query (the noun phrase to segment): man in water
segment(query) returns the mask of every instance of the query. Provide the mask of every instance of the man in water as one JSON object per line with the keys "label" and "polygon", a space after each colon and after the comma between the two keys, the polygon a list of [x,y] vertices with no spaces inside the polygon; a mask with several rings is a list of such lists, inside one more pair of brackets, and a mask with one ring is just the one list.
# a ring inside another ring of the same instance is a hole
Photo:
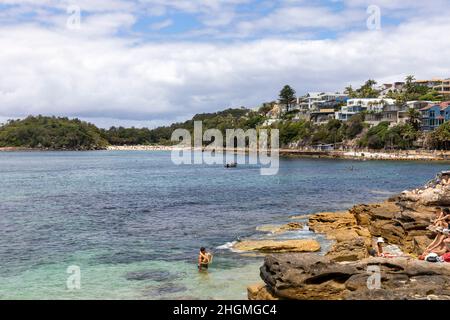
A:
{"label": "man in water", "polygon": [[202,248],[201,246],[198,258],[198,268],[200,272],[203,269],[208,269],[208,266],[211,262],[211,254],[206,252],[206,250],[203,246]]}

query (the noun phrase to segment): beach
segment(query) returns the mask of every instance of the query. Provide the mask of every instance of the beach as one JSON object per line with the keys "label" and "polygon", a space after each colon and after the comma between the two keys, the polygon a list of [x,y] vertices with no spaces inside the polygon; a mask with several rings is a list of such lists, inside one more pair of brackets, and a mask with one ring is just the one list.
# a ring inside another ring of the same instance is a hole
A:
{"label": "beach", "polygon": [[[281,148],[279,152],[281,156],[293,156],[302,157],[325,158],[349,159],[366,160],[396,160],[419,161],[450,161],[450,151],[426,150],[384,150],[380,151],[372,150],[343,150],[321,151],[315,150],[311,148],[296,149]],[[151,146],[139,145],[134,146],[111,146],[107,147],[107,150],[114,151],[169,151],[174,150],[189,149],[176,146],[169,146],[155,145]],[[248,150],[236,148],[232,149],[228,148],[216,149],[223,152],[228,151],[235,151],[239,153],[248,152]],[[199,150],[199,148],[192,148],[192,150]]]}

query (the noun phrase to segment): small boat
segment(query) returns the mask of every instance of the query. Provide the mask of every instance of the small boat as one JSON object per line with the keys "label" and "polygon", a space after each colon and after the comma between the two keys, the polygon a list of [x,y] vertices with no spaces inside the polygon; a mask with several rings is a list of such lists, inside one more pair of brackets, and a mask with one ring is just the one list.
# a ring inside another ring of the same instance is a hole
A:
{"label": "small boat", "polygon": [[228,168],[233,168],[237,167],[237,163],[233,162],[234,163],[228,163],[223,167]]}

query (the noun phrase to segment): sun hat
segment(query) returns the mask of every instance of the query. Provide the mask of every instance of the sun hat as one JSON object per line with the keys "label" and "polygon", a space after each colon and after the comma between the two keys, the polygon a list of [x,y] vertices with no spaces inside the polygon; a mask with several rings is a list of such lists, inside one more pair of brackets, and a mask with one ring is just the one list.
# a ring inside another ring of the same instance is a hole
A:
{"label": "sun hat", "polygon": [[383,238],[382,237],[378,237],[377,242],[378,243],[384,243],[385,242]]}

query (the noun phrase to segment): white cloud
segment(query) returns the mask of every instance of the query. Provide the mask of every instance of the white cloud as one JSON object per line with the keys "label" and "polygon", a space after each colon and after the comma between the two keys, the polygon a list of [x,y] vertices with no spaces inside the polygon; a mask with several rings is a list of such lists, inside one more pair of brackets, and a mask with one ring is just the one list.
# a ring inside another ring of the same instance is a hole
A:
{"label": "white cloud", "polygon": [[358,21],[365,25],[366,19],[365,12],[355,11],[334,12],[326,7],[315,7],[301,6],[299,7],[283,7],[276,10],[264,17],[249,21],[242,22],[237,26],[238,31],[248,34],[253,34],[258,31],[282,32],[298,30],[302,28],[312,29],[317,28],[323,28],[336,30],[341,30]]}
{"label": "white cloud", "polygon": [[[118,29],[131,27],[136,17],[128,12],[101,11],[82,20],[82,30],[72,31],[59,27],[64,24],[63,16],[54,16],[49,28],[36,23],[0,25],[0,71],[0,119],[25,116],[29,114],[47,114],[77,116],[102,124],[125,124],[150,125],[182,119],[198,112],[211,111],[230,106],[255,106],[262,102],[276,98],[278,90],[286,83],[293,85],[298,92],[341,89],[348,84],[358,84],[369,78],[379,79],[402,78],[408,74],[415,74],[417,78],[449,77],[450,63],[448,56],[450,49],[450,22],[445,16],[441,18],[413,19],[396,27],[384,28],[380,31],[368,31],[343,33],[337,39],[315,40],[263,39],[259,40],[209,43],[196,41],[146,42],[138,39],[120,38],[114,34]],[[310,22],[336,29],[345,17],[338,17],[329,11],[324,14],[331,19]],[[263,21],[249,27],[264,30],[269,23]],[[286,13],[298,18],[301,10]],[[293,22],[300,28],[306,22]]]}

